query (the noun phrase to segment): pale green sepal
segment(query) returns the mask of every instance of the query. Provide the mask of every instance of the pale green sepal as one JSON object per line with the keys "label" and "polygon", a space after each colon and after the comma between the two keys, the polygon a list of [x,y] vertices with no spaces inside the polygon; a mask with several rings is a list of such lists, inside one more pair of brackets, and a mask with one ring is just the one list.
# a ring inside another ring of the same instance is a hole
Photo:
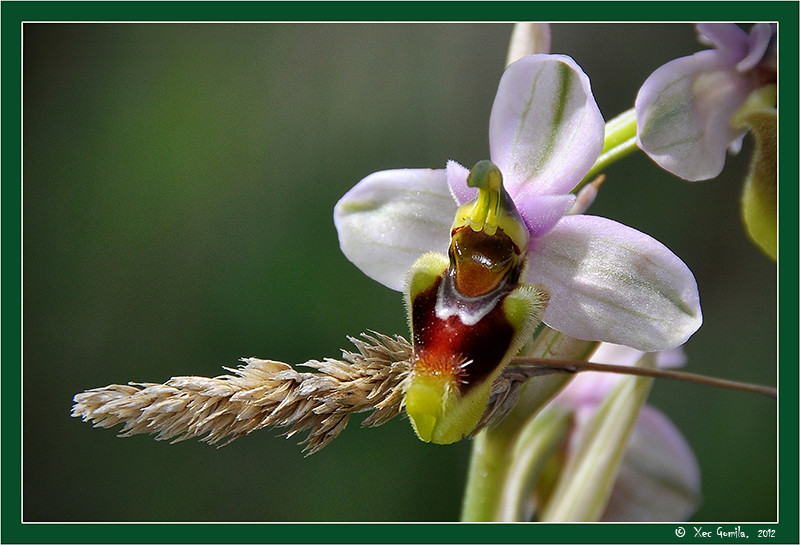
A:
{"label": "pale green sepal", "polygon": [[513,290],[503,301],[503,310],[506,318],[515,331],[514,337],[508,352],[508,357],[514,356],[530,337],[541,322],[545,310],[549,300],[549,291],[544,286],[533,284],[522,284]]}
{"label": "pale green sepal", "polygon": [[490,118],[490,157],[503,174],[505,187],[519,205],[520,198],[528,194],[544,195],[568,193],[583,178],[602,151],[604,120],[592,94],[589,79],[572,58],[562,55],[528,55],[509,65],[501,78]]}
{"label": "pale green sepal", "polygon": [[507,522],[530,520],[533,514],[532,491],[539,481],[548,461],[554,453],[563,443],[571,428],[571,412],[562,407],[552,406],[529,421],[521,431],[512,451],[511,460],[498,508],[497,520]]}
{"label": "pale green sepal", "polygon": [[593,215],[567,215],[562,218],[550,232],[538,238],[529,250],[529,260],[533,265],[527,270],[527,281],[548,286],[552,297],[543,319],[544,323],[573,337],[622,344],[644,352],[658,351],[681,346],[702,325],[702,313],[696,279],[686,264],[665,246],[649,236],[617,222]]}
{"label": "pale green sepal", "polygon": [[449,259],[443,254],[436,252],[427,252],[418,259],[409,270],[407,274],[406,286],[404,292],[407,298],[408,309],[410,309],[410,304],[416,297],[420,293],[430,288],[449,266]]}
{"label": "pale green sepal", "polygon": [[[555,489],[539,516],[541,522],[594,522],[600,520],[606,507],[624,456],[631,432],[649,392],[653,378],[626,376],[621,379],[586,425],[577,443],[572,449]],[[636,365],[642,367],[655,367],[655,356],[651,353],[642,357]]]}
{"label": "pale green sepal", "polygon": [[450,241],[450,225],[458,206],[450,193],[445,169],[399,169],[376,172],[366,177],[341,198],[334,208],[334,221],[338,234],[341,250],[348,259],[370,277],[396,291],[403,289],[407,271],[421,255],[428,251],[446,252]]}
{"label": "pale green sepal", "polygon": [[752,241],[774,260],[777,260],[777,111],[774,106],[775,86],[768,86],[753,93],[745,104],[732,119],[732,124],[738,128],[748,128],[755,138],[755,147],[745,182],[742,198],[742,217]]}

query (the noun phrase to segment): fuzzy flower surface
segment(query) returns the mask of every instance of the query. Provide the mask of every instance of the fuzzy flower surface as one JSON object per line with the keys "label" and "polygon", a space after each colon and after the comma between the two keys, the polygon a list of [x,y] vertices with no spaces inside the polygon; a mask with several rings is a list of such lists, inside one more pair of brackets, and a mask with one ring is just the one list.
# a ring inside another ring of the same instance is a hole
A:
{"label": "fuzzy flower surface", "polygon": [[[683,435],[664,413],[650,405],[643,405],[635,421],[615,480],[600,520],[605,522],[674,521],[686,520],[700,504],[700,468],[695,456]],[[566,388],[553,399],[550,405],[569,410],[572,416],[573,425],[566,444],[566,456],[575,451],[599,406],[624,377],[618,374],[585,372],[575,377]],[[633,366],[644,354],[629,347],[603,343],[591,358],[591,362]],[[681,348],[659,352],[655,357],[657,367],[679,367],[685,363],[685,356]]]}
{"label": "fuzzy flower surface", "polygon": [[676,59],[658,68],[645,82],[639,92],[636,102],[639,147],[664,169],[686,180],[695,181],[714,178],[721,172],[725,162],[726,150],[738,153],[747,128],[733,119],[735,115],[756,90],[775,83],[777,78],[777,24],[756,23],[748,33],[734,23],[706,23],[696,25],[700,41],[714,48]]}
{"label": "fuzzy flower surface", "polygon": [[[578,339],[604,341],[627,345],[647,352],[675,347],[685,342],[702,323],[697,285],[691,271],[674,253],[648,235],[614,221],[592,215],[566,215],[576,198],[571,192],[590,169],[603,149],[604,121],[591,92],[589,80],[579,66],[568,56],[536,54],[524,57],[508,66],[502,76],[489,120],[490,157],[502,173],[504,186],[530,232],[526,281],[546,286],[552,295],[543,320],[548,326]],[[468,168],[450,160],[445,169],[403,169],[380,171],[365,177],[336,204],[334,218],[343,254],[370,277],[395,290],[403,290],[407,270],[425,251],[447,252],[451,225],[458,206],[475,198],[476,190],[467,186]]]}

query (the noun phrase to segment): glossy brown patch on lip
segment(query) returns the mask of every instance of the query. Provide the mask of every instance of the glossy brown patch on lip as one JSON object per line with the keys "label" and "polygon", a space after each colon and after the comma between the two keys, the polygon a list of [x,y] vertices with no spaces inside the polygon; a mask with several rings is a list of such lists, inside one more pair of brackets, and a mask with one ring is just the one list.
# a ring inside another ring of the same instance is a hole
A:
{"label": "glossy brown patch on lip", "polygon": [[455,288],[466,297],[477,297],[488,293],[497,288],[502,281],[507,280],[508,274],[518,263],[521,251],[502,228],[498,228],[494,234],[490,235],[483,230],[475,231],[470,226],[463,226],[453,230],[451,237],[450,255],[451,267],[455,267]]}

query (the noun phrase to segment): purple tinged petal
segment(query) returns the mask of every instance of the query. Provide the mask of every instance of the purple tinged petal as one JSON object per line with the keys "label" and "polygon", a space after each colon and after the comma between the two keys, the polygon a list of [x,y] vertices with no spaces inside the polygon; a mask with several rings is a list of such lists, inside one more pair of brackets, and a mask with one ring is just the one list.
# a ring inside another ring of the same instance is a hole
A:
{"label": "purple tinged petal", "polygon": [[477,195],[477,188],[467,186],[467,180],[470,170],[453,160],[448,160],[446,169],[447,179],[451,194],[460,206],[475,199]]}
{"label": "purple tinged petal", "polygon": [[446,170],[418,169],[402,169],[376,172],[366,177],[348,192],[334,207],[334,221],[339,235],[340,245],[344,255],[367,275],[390,288],[399,291],[403,290],[407,271],[422,254],[428,251],[447,252],[450,229],[457,207],[448,188]]}
{"label": "purple tinged petal", "polygon": [[681,345],[700,327],[702,318],[696,282],[689,268],[664,245],[645,234],[611,220],[593,216],[580,215],[564,217],[549,233],[532,241],[529,250],[528,282],[546,285],[551,290],[551,298],[543,320],[548,326],[578,339],[603,341],[626,345],[644,351],[657,351]]}
{"label": "purple tinged petal", "polygon": [[664,169],[690,181],[709,179],[718,175],[724,167],[726,148],[744,132],[730,127],[730,117],[744,102],[754,87],[752,79],[733,70],[737,58],[719,52],[707,50],[688,57],[677,59],[662,66],[649,77],[640,90],[636,100],[637,140],[639,147]]}
{"label": "purple tinged petal", "polygon": [[550,231],[564,215],[577,198],[573,194],[560,195],[540,195],[531,193],[512,198],[519,213],[527,227],[532,237],[539,237]]}
{"label": "purple tinged petal", "polygon": [[771,41],[774,32],[771,24],[767,23],[758,23],[752,28],[749,36],[748,53],[746,57],[737,64],[736,69],[741,72],[745,72],[756,67],[766,53]]}
{"label": "purple tinged petal", "polygon": [[718,48],[673,61],[660,68],[645,82],[637,98],[638,144],[660,166],[676,175],[691,181],[713,178],[720,173],[724,165],[726,148],[733,154],[739,151],[744,131],[731,128],[730,119],[759,83],[749,72],[758,67],[768,56],[776,28],[775,24],[761,23],[754,25],[749,34],[733,23],[707,23],[696,25],[701,41]]}
{"label": "purple tinged petal", "polygon": [[509,65],[501,79],[490,119],[490,157],[503,173],[507,191],[516,200],[531,194],[562,194],[571,191],[589,170],[603,149],[604,121],[592,95],[588,77],[571,58],[559,55],[529,55]]}
{"label": "purple tinged petal", "polygon": [[698,38],[700,42],[721,49],[726,50],[739,59],[747,55],[749,38],[747,32],[734,23],[700,23],[695,26],[699,34]]}

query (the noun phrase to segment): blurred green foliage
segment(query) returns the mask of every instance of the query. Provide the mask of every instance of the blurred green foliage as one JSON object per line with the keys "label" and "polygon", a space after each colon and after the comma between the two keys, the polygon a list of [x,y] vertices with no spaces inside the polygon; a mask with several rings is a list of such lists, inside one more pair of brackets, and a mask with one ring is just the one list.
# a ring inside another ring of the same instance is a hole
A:
{"label": "blurred green foliage", "polygon": [[[294,438],[282,439],[273,430],[259,431],[220,450],[192,440],[172,446],[144,436],[121,439],[69,417],[72,396],[83,389],[130,381],[163,381],[174,375],[220,375],[240,357],[255,356],[295,363],[339,354],[350,336],[368,330],[407,334],[402,297],[366,277],[340,254],[332,218],[334,202],[363,177],[377,170],[405,167],[443,168],[448,158],[469,166],[488,155],[488,117],[503,66],[511,25],[502,24],[93,24],[24,24],[23,117],[23,381],[23,518],[27,521],[448,521],[458,519],[470,442],[442,447],[417,441],[408,422],[399,418],[380,428],[360,430],[358,416],[338,439],[315,456],[304,458]],[[751,141],[716,180],[692,184],[671,177],[639,153],[613,166],[591,213],[607,216],[652,234],[683,258],[697,276],[706,323],[686,345],[690,371],[773,385],[776,381],[776,266],[750,244],[740,223],[739,198]],[[768,521],[777,519],[777,403],[753,395],[659,380],[649,398],[682,428],[702,465],[704,503],[695,521]],[[599,106],[607,119],[632,106],[638,86],[661,63],[699,50],[691,25],[553,25],[553,52],[571,54],[590,76]]]}

